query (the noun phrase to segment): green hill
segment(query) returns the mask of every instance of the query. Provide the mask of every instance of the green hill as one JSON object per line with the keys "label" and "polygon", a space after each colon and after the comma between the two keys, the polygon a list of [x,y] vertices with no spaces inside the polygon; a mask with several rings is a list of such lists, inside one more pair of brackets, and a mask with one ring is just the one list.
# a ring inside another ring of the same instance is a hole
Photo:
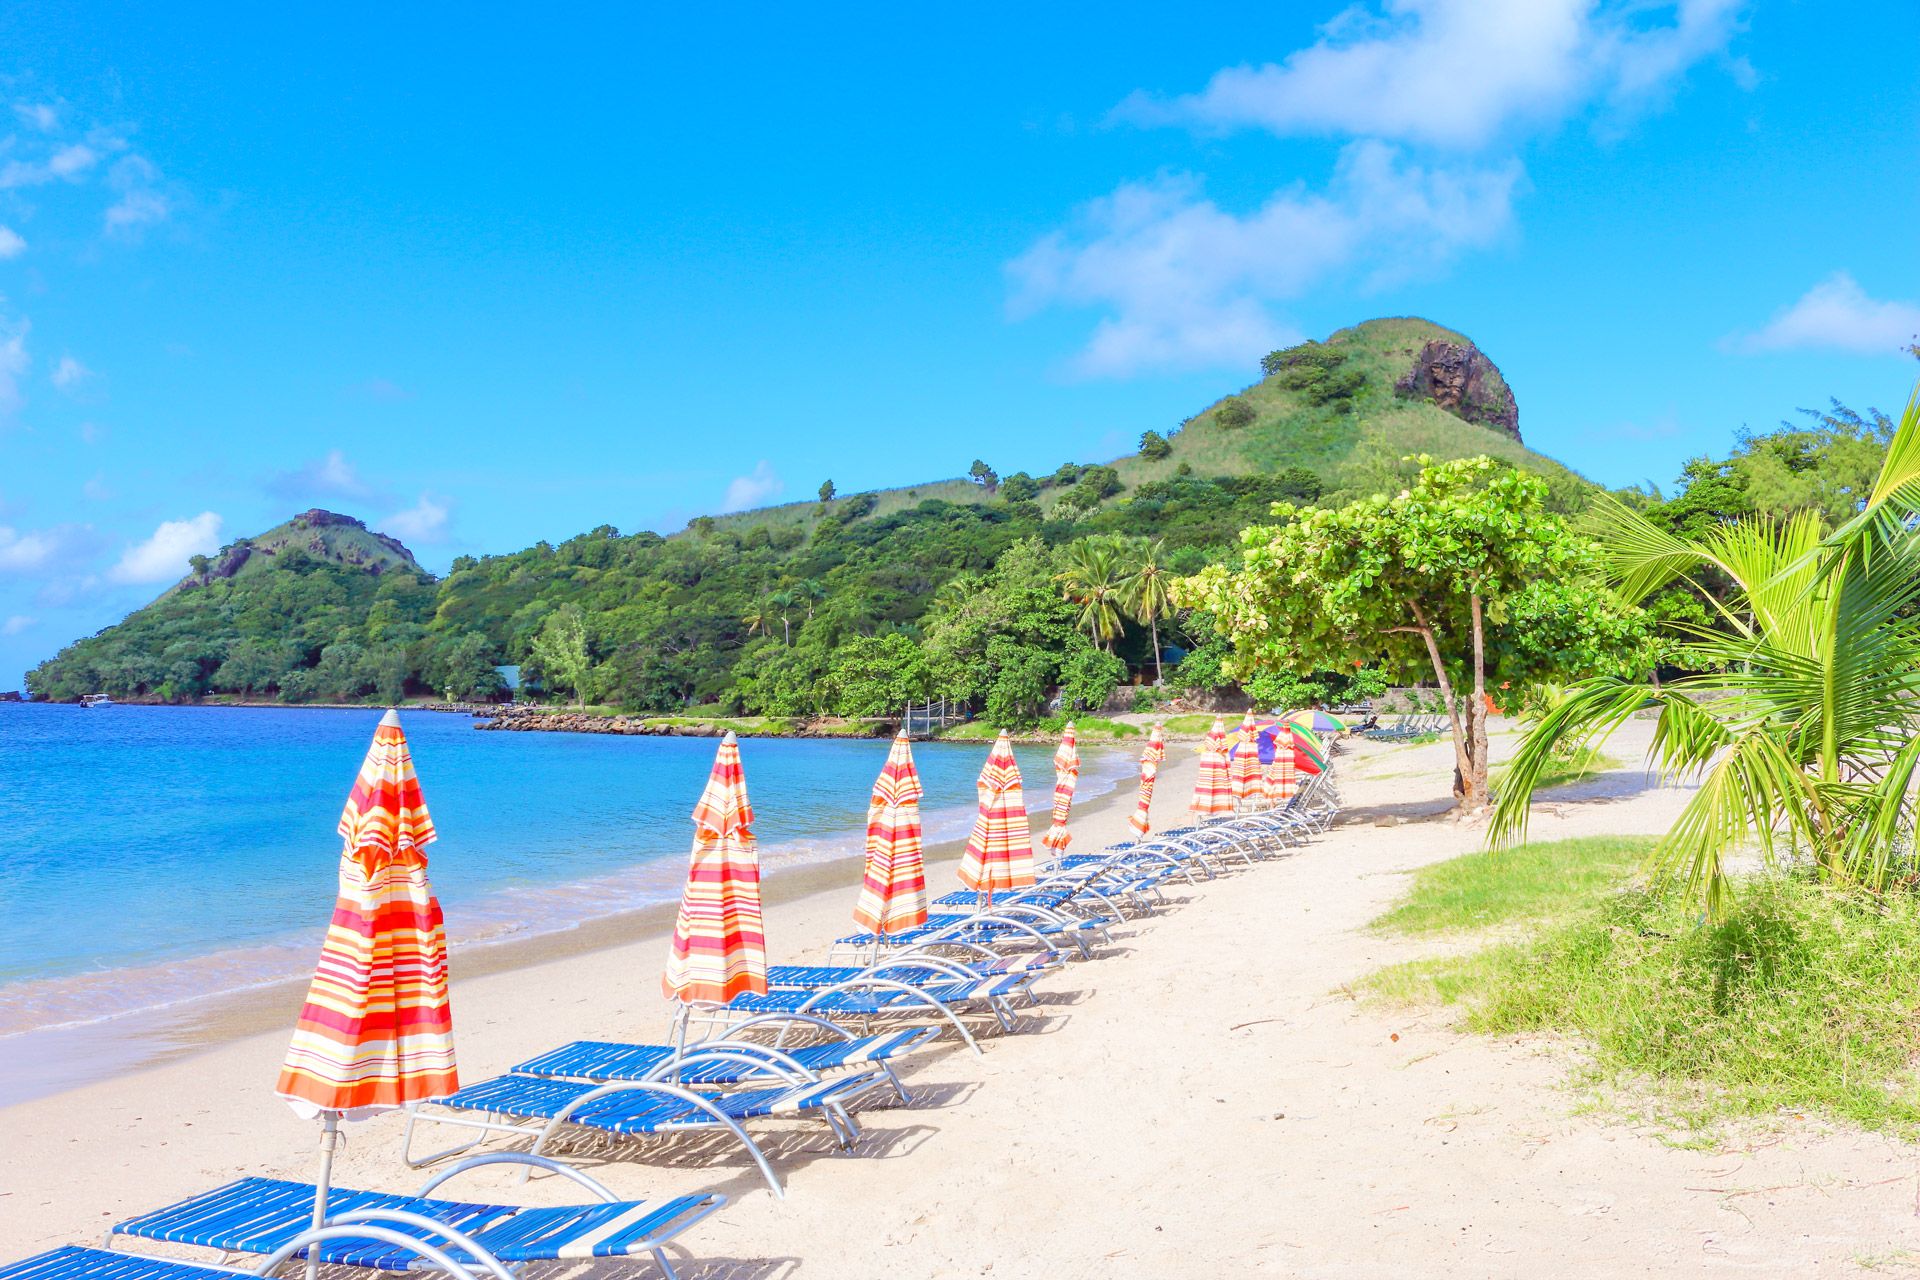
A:
{"label": "green hill", "polygon": [[[72,699],[91,692],[170,701],[229,695],[304,701],[396,700],[409,692],[485,696],[497,690],[494,663],[540,664],[533,642],[560,619],[584,636],[591,691],[603,701],[645,711],[703,704],[782,715],[895,704],[912,689],[990,700],[989,685],[1032,706],[1053,686],[1119,666],[1087,645],[1053,581],[1067,545],[1096,534],[1162,541],[1173,573],[1234,554],[1239,529],[1265,518],[1273,502],[1330,500],[1399,487],[1411,473],[1403,455],[1494,455],[1548,477],[1560,507],[1581,507],[1592,486],[1521,443],[1514,400],[1497,368],[1463,336],[1419,319],[1375,320],[1267,357],[1263,379],[1204,408],[1165,438],[1149,432],[1141,452],[1100,465],[1067,464],[1044,476],[984,474],[695,520],[671,538],[599,527],[560,544],[458,561],[437,584],[399,543],[346,516],[315,510],[194,564],[193,572],[154,603],[43,664],[27,677],[34,697]],[[1148,633],[1130,628],[1118,652],[1136,671],[1153,664]],[[960,624],[973,628],[966,652],[953,649]]]}

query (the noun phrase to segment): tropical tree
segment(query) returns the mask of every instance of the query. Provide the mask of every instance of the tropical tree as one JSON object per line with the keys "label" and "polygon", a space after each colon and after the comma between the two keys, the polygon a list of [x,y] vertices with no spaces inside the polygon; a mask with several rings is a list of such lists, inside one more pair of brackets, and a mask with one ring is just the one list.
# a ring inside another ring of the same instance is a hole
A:
{"label": "tropical tree", "polygon": [[1337,509],[1273,508],[1282,524],[1245,529],[1241,570],[1215,565],[1178,584],[1179,601],[1207,610],[1234,645],[1226,673],[1244,680],[1264,672],[1302,675],[1370,666],[1405,684],[1432,677],[1448,711],[1455,755],[1455,791],[1462,808],[1475,812],[1489,805],[1487,719],[1491,678],[1516,686],[1547,675],[1582,676],[1610,669],[1646,669],[1645,623],[1589,575],[1590,546],[1545,509],[1548,488],[1541,479],[1485,457],[1443,462],[1420,456],[1418,476],[1407,491],[1360,500]]}
{"label": "tropical tree", "polygon": [[1174,611],[1173,583],[1176,578],[1167,568],[1165,541],[1140,538],[1127,543],[1119,585],[1120,604],[1135,621],[1149,626],[1152,640],[1156,685],[1164,680],[1157,622]]}
{"label": "tropical tree", "polygon": [[1650,760],[1665,779],[1699,781],[1683,813],[1656,847],[1655,863],[1721,914],[1729,899],[1727,857],[1751,844],[1770,862],[1804,857],[1828,878],[1882,890],[1911,863],[1914,834],[1913,786],[1920,759],[1920,429],[1919,391],[1888,444],[1886,459],[1854,516],[1831,530],[1816,508],[1785,517],[1745,516],[1691,537],[1677,534],[1616,502],[1602,503],[1604,570],[1628,598],[1641,599],[1675,582],[1698,584],[1710,573],[1733,585],[1726,599],[1701,591],[1717,614],[1715,624],[1668,622],[1697,674],[1654,684],[1600,676],[1575,685],[1529,734],[1514,760],[1490,834],[1502,844],[1524,836],[1529,800],[1550,757],[1601,741],[1628,718],[1648,708],[1658,712]]}
{"label": "tropical tree", "polygon": [[1101,536],[1079,539],[1064,550],[1065,567],[1054,576],[1062,585],[1062,596],[1079,607],[1078,626],[1085,628],[1093,643],[1111,652],[1123,629],[1122,582],[1118,542],[1110,537]]}
{"label": "tropical tree", "polygon": [[779,617],[783,627],[783,645],[791,646],[792,641],[790,619],[791,612],[800,600],[799,594],[789,589],[771,594],[766,603]]}
{"label": "tropical tree", "polygon": [[770,634],[770,626],[773,619],[772,611],[765,604],[756,604],[747,614],[743,615],[741,621],[747,628],[747,633],[750,637],[756,634]]}
{"label": "tropical tree", "polygon": [[577,605],[567,604],[553,611],[533,641],[530,655],[540,671],[550,683],[574,691],[577,706],[584,706],[592,663],[583,611]]}

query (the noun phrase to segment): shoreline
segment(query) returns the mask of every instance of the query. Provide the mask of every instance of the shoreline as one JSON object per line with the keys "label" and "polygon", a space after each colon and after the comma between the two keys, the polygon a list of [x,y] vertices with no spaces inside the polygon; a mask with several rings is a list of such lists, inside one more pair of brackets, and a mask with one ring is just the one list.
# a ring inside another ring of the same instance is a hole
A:
{"label": "shoreline", "polygon": [[[186,997],[90,1019],[28,1029],[0,1037],[0,1112],[120,1075],[174,1063],[237,1041],[292,1026],[311,976],[305,971],[236,989]],[[449,950],[460,979],[486,979],[585,957],[656,937],[664,943],[678,908],[677,897],[593,916],[562,927],[476,939],[454,940]],[[853,852],[769,869],[762,880],[765,907],[826,906],[823,900],[844,895],[849,916],[857,889],[861,854]],[[1074,827],[1133,799],[1125,774],[1116,774],[1112,788],[1075,803]],[[928,844],[922,854],[929,872],[957,864],[965,848],[965,835]],[[1035,842],[1047,823],[1047,807],[1035,807],[1035,798],[1051,799],[1051,778],[1027,789]],[[1110,750],[1100,743],[1090,750]]]}

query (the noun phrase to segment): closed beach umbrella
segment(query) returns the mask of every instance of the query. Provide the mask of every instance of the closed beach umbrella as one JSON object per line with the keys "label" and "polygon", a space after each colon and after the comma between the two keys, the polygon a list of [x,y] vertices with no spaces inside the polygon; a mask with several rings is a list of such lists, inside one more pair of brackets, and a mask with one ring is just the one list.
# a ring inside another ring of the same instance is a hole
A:
{"label": "closed beach umbrella", "polygon": [[1071,722],[1064,727],[1062,740],[1054,756],[1055,782],[1050,828],[1041,838],[1043,846],[1057,853],[1064,852],[1071,840],[1068,824],[1080,766],[1075,727]]}
{"label": "closed beach umbrella", "polygon": [[1151,831],[1150,809],[1159,766],[1164,759],[1166,751],[1162,727],[1156,724],[1152,729],[1141,759],[1139,781],[1135,812],[1128,817],[1129,825],[1142,837]]}
{"label": "closed beach umbrella", "polygon": [[339,1120],[361,1118],[457,1090],[458,1082],[452,1034],[443,917],[428,880],[424,847],[436,838],[397,712],[389,710],[380,722],[337,826],[343,842],[334,915],[275,1090],[302,1118],[322,1117],[323,1131],[314,1223],[323,1222]]}
{"label": "closed beach umbrella", "polygon": [[[1272,757],[1264,766],[1267,799],[1271,805],[1283,807],[1290,803],[1296,791],[1297,781],[1296,753],[1290,744],[1277,742]],[[1283,737],[1291,739],[1292,735],[1282,726]]]}
{"label": "closed beach umbrella", "polygon": [[925,923],[928,913],[919,807],[923,792],[904,730],[897,735],[871,794],[867,828],[865,873],[861,892],[854,911],[854,920],[867,931],[883,936]]}
{"label": "closed beach umbrella", "polygon": [[1318,709],[1309,709],[1289,713],[1282,718],[1283,722],[1315,733],[1344,732],[1350,727],[1343,719],[1328,712]]}
{"label": "closed beach umbrella", "polygon": [[976,784],[978,811],[959,870],[961,884],[979,893],[988,904],[997,890],[1031,886],[1035,881],[1030,833],[1021,777],[1007,732],[1000,732]]}
{"label": "closed beach umbrella", "polygon": [[1229,763],[1229,777],[1232,796],[1236,807],[1243,810],[1253,808],[1264,800],[1264,782],[1257,741],[1257,727],[1253,715],[1249,713],[1243,718],[1236,741],[1232,745]]}
{"label": "closed beach umbrella", "polygon": [[730,730],[722,740],[703,793],[693,812],[695,834],[688,872],[662,983],[665,996],[681,1003],[681,1015],[693,1003],[725,1004],[742,992],[767,992],[765,948],[756,843],[751,828],[753,818],[735,735]]}
{"label": "closed beach umbrella", "polygon": [[1202,749],[1190,810],[1196,816],[1204,819],[1232,813],[1234,802],[1229,775],[1224,721],[1216,717],[1209,731]]}

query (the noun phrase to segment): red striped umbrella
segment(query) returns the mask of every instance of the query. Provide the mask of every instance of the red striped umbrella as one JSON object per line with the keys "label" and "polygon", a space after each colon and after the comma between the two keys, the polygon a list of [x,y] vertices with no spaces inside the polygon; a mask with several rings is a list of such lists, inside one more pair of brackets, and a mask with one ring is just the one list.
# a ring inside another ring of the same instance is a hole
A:
{"label": "red striped umbrella", "polygon": [[1150,809],[1159,766],[1166,753],[1162,726],[1154,725],[1141,758],[1139,782],[1135,812],[1128,817],[1129,825],[1143,837],[1151,831]]}
{"label": "red striped umbrella", "polygon": [[1216,717],[1208,733],[1202,749],[1190,811],[1200,818],[1210,818],[1233,812],[1234,804],[1227,758],[1224,721]]}
{"label": "red striped umbrella", "polygon": [[[313,1225],[325,1221],[339,1120],[361,1118],[455,1091],[459,1086],[452,1033],[443,916],[428,879],[424,848],[436,838],[397,712],[390,709],[380,722],[337,825],[343,844],[334,914],[275,1089],[299,1116],[323,1118]],[[306,1270],[310,1280],[317,1275],[318,1255],[313,1251]]]}
{"label": "red striped umbrella", "polygon": [[302,1116],[334,1115],[358,1118],[458,1089],[451,1023],[443,916],[428,879],[424,847],[436,838],[397,713],[389,710],[379,725],[337,826],[344,841],[333,917],[275,1090]]}
{"label": "red striped umbrella", "polygon": [[1296,751],[1277,746],[1271,761],[1265,767],[1265,788],[1267,799],[1271,805],[1284,807],[1293,799],[1297,786]]}
{"label": "red striped umbrella", "polygon": [[925,923],[928,913],[919,807],[923,791],[910,751],[909,741],[904,730],[897,735],[871,795],[867,826],[865,871],[862,889],[854,910],[854,919],[863,929],[882,936]]}
{"label": "red striped umbrella", "polygon": [[664,995],[685,1005],[698,1002],[724,1004],[742,992],[767,992],[765,948],[756,842],[751,829],[753,817],[735,735],[730,730],[720,744],[706,787],[692,815],[696,831],[686,883],[662,983]]}
{"label": "red striped umbrella", "polygon": [[1064,728],[1062,740],[1053,758],[1055,773],[1051,825],[1041,838],[1042,845],[1056,853],[1064,852],[1071,840],[1068,824],[1080,766],[1075,726],[1069,722]]}
{"label": "red striped umbrella", "polygon": [[1256,723],[1250,711],[1245,716],[1240,726],[1238,738],[1232,747],[1229,763],[1229,774],[1233,800],[1238,808],[1251,809],[1264,800],[1264,782],[1258,752]]}
{"label": "red striped umbrella", "polygon": [[1028,815],[1024,802],[1022,780],[1007,732],[1000,732],[976,784],[978,811],[959,870],[961,884],[982,894],[988,902],[997,890],[1030,886],[1035,882]]}

